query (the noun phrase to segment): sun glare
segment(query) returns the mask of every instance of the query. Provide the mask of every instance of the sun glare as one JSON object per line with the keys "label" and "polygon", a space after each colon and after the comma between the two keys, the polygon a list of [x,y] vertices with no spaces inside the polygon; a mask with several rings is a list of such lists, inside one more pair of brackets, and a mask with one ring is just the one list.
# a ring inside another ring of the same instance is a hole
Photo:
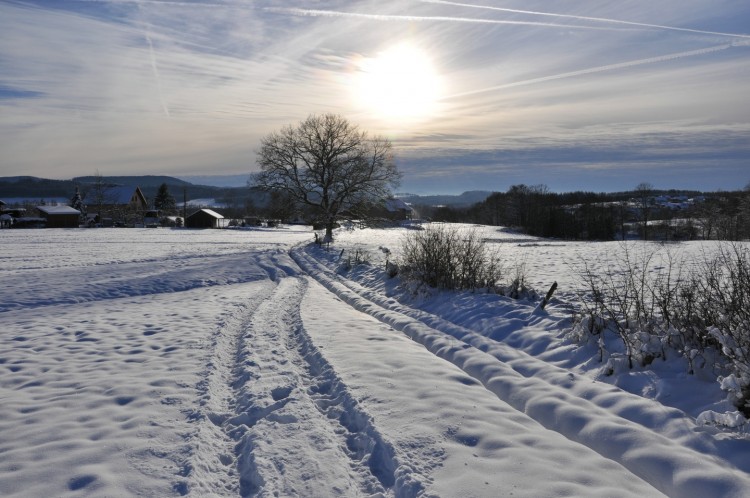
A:
{"label": "sun glare", "polygon": [[436,113],[437,102],[440,92],[440,79],[426,54],[418,48],[408,44],[398,44],[379,54],[374,58],[362,59],[357,75],[358,79],[355,89],[359,103],[382,118],[389,119],[397,118],[406,119],[427,119]]}

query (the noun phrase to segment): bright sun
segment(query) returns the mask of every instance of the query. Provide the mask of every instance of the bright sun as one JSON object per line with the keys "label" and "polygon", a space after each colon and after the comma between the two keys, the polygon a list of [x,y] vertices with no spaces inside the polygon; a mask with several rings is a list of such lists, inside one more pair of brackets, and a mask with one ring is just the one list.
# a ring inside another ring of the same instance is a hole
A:
{"label": "bright sun", "polygon": [[440,91],[440,80],[426,54],[414,46],[407,44],[398,44],[372,58],[366,58],[361,61],[355,87],[356,97],[359,103],[383,118],[420,119],[428,118],[435,114]]}

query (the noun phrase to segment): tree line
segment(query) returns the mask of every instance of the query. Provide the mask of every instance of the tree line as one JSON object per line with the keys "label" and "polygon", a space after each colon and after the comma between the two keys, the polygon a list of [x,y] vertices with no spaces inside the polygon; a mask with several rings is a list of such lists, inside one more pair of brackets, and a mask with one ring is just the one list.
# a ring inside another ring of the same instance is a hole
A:
{"label": "tree line", "polygon": [[[582,191],[563,193],[550,192],[546,185],[520,185],[512,185],[506,192],[495,192],[485,200],[468,207],[433,206],[416,206],[421,216],[436,221],[470,223],[510,227],[528,235],[575,240],[617,240],[627,238],[639,238],[649,240],[693,240],[697,239],[740,240],[750,238],[750,184],[745,190],[713,193],[665,191],[656,190],[648,184],[640,184],[634,190],[615,193],[599,193]],[[677,207],[658,203],[656,198],[674,196],[680,194],[694,200]]]}

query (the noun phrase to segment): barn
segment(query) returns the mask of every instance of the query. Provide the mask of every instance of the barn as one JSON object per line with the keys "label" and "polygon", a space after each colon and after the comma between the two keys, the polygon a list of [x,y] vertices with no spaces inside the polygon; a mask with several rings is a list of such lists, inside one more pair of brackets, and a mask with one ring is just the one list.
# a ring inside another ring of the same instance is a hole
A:
{"label": "barn", "polygon": [[212,210],[203,208],[188,216],[185,220],[185,227],[190,228],[221,228],[221,224],[224,217],[220,214]]}
{"label": "barn", "polygon": [[44,218],[46,228],[77,228],[80,223],[81,212],[69,206],[36,206],[41,218]]}
{"label": "barn", "polygon": [[4,207],[7,205],[4,201],[0,200],[0,228],[10,227],[13,219],[11,215],[4,212]]}
{"label": "barn", "polygon": [[414,213],[413,208],[401,199],[395,198],[390,198],[385,201],[384,207],[387,213],[386,217],[391,220],[396,221],[412,220]]}

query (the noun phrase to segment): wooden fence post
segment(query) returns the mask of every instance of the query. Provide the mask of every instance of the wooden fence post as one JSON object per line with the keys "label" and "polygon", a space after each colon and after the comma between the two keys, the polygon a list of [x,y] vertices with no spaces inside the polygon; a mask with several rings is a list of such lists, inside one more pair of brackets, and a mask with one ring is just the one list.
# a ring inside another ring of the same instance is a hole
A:
{"label": "wooden fence post", "polygon": [[558,286],[557,282],[555,281],[550,288],[547,293],[540,305],[540,309],[544,309],[548,303]]}

